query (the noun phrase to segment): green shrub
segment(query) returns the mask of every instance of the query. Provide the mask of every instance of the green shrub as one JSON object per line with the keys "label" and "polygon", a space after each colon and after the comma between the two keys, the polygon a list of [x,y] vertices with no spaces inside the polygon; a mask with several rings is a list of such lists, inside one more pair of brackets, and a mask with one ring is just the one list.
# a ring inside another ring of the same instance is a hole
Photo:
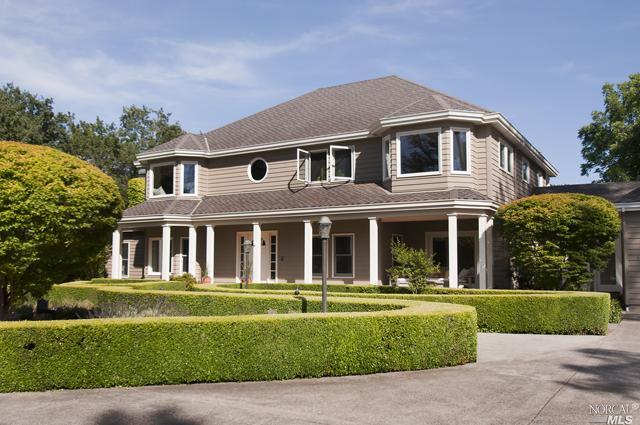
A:
{"label": "green shrub", "polygon": [[424,250],[412,248],[399,241],[393,241],[391,244],[391,254],[395,264],[387,270],[392,281],[396,281],[401,278],[407,278],[409,289],[415,294],[423,292],[428,287],[433,285],[429,283],[428,277],[439,271],[439,266],[434,264],[432,259]]}
{"label": "green shrub", "polygon": [[610,306],[610,310],[609,323],[612,323],[616,324],[621,322],[622,318],[623,306],[619,294],[611,293]]}
{"label": "green shrub", "polygon": [[184,273],[181,275],[177,275],[171,276],[170,281],[179,282],[185,283],[184,284],[184,290],[189,291],[193,291],[195,287],[198,283],[194,276],[189,273]]}
{"label": "green shrub", "polygon": [[[472,308],[456,305],[393,300],[356,299],[342,298],[329,300],[335,312],[356,309],[361,313],[268,314],[230,317],[174,317],[123,319],[98,319],[54,322],[9,322],[0,324],[0,391],[37,391],[61,388],[84,388],[201,382],[262,380],[361,374],[451,366],[476,361],[476,314]],[[264,313],[266,309],[300,310],[306,300],[289,296],[158,291],[147,293],[118,287],[94,288],[99,300],[128,297],[163,296],[172,301],[181,300],[192,309],[203,308],[209,312],[227,312],[250,311]],[[58,294],[82,295],[72,285],[58,287]],[[321,304],[319,297],[308,297],[305,302],[314,309]]]}
{"label": "green shrub", "polygon": [[[423,294],[416,295],[408,294],[386,294],[376,293],[376,286],[329,285],[332,297],[346,296],[351,297],[386,299],[407,299],[470,305],[476,308],[478,316],[478,326],[481,331],[509,333],[574,334],[606,334],[609,320],[609,302],[607,294],[590,292],[502,290],[490,290],[435,288],[427,288]],[[213,292],[229,292],[278,293],[278,290],[242,290],[231,288],[226,285],[206,286],[198,286],[198,290]],[[259,287],[288,289],[297,285],[277,284],[265,284]],[[318,285],[298,285],[302,289],[309,288],[315,291],[300,291],[303,295],[314,294]]]}
{"label": "green shrub", "polygon": [[615,242],[620,232],[620,220],[617,210],[613,204],[601,197],[578,194],[567,193],[538,195],[519,199],[499,208],[495,218],[496,227],[506,240],[509,253],[512,258],[514,266],[513,272],[520,287],[540,289],[565,289],[578,290],[588,288],[592,284],[594,271],[602,270],[615,250]]}

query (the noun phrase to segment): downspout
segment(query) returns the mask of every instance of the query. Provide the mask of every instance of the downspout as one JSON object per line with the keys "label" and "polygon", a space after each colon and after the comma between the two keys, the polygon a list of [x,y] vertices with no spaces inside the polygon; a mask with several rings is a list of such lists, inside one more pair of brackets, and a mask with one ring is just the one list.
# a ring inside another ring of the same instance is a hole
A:
{"label": "downspout", "polygon": [[621,213],[621,251],[622,273],[622,298],[623,306],[626,310],[627,306],[627,301],[626,297],[627,293],[626,288],[627,284],[626,277],[626,262],[625,235],[625,221],[626,213],[624,208],[622,208]]}

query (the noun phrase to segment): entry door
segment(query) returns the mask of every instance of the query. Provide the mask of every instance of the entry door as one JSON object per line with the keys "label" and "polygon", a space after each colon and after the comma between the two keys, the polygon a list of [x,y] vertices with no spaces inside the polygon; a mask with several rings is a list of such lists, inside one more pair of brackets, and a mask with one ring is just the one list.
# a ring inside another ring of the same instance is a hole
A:
{"label": "entry door", "polygon": [[[277,282],[278,244],[277,232],[273,231],[262,232],[261,255],[261,280],[268,282]],[[236,279],[239,281],[243,280],[246,265],[248,269],[249,278],[253,281],[252,270],[252,263],[254,246],[250,245],[245,248],[244,245],[246,241],[253,241],[253,232],[239,232],[237,238],[237,258]]]}

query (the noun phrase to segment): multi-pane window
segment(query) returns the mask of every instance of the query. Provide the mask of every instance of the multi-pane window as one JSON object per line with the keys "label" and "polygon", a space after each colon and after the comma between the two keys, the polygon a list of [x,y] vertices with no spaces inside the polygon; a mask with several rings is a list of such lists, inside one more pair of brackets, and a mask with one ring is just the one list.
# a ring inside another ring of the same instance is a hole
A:
{"label": "multi-pane window", "polygon": [[129,242],[122,242],[121,247],[122,264],[121,269],[122,277],[128,277],[129,275],[129,264],[130,250],[130,246]]}
{"label": "multi-pane window", "polygon": [[332,159],[332,172],[333,170],[332,180],[351,180],[353,177],[353,170],[354,166],[353,161],[354,157],[352,148],[340,146],[331,146],[330,151]]}
{"label": "multi-pane window", "polygon": [[440,139],[439,130],[423,130],[421,131],[415,131],[398,133],[399,165],[399,175],[431,174],[440,172]]}
{"label": "multi-pane window", "polygon": [[511,174],[513,171],[514,154],[513,149],[504,143],[500,143],[500,168],[501,168]]}
{"label": "multi-pane window", "polygon": [[469,145],[469,132],[466,130],[454,130],[452,132],[452,155],[453,153],[452,168],[452,172],[469,173],[469,160],[470,156]]}
{"label": "multi-pane window", "polygon": [[240,267],[239,274],[241,280],[246,281],[247,267],[246,268],[247,257],[249,254],[249,247],[244,245],[248,242],[244,236],[240,236],[238,245],[239,251],[239,269]]}
{"label": "multi-pane window", "polygon": [[323,260],[322,239],[318,236],[314,236],[312,243],[312,274],[318,276],[322,275]]}
{"label": "multi-pane window", "polygon": [[194,163],[182,163],[182,194],[196,194],[196,175],[197,165]]}
{"label": "multi-pane window", "polygon": [[355,157],[353,147],[339,146],[331,145],[328,150],[308,151],[301,149],[297,149],[297,180],[307,182],[346,181],[354,179],[355,171]]}
{"label": "multi-pane window", "polygon": [[337,277],[341,276],[348,277],[353,277],[353,235],[333,235],[334,263],[334,275]]}
{"label": "multi-pane window", "polygon": [[383,179],[386,180],[390,178],[391,174],[391,142],[388,136],[383,140]]}
{"label": "multi-pane window", "polygon": [[529,164],[525,161],[523,161],[521,165],[521,178],[523,181],[528,183],[529,181],[529,172],[530,174],[529,168]]}
{"label": "multi-pane window", "polygon": [[270,279],[275,280],[277,276],[277,235],[271,235],[270,238]]}
{"label": "multi-pane window", "polygon": [[172,195],[174,192],[174,168],[173,164],[167,164],[169,165],[155,166],[151,168],[153,182],[152,191],[152,196],[157,196]]}

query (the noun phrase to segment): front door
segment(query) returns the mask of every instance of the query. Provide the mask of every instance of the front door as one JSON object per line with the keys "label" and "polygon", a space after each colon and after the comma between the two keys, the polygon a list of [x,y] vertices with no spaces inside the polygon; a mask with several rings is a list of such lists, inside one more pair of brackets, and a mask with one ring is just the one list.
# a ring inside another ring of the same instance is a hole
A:
{"label": "front door", "polygon": [[[262,232],[261,255],[261,281],[268,282],[277,282],[278,247],[278,239],[276,231],[266,231]],[[247,273],[250,281],[253,281],[252,264],[254,246],[252,245],[253,237],[253,232],[238,232],[237,237],[236,251],[237,253],[236,280],[239,282],[244,280],[245,273]]]}

